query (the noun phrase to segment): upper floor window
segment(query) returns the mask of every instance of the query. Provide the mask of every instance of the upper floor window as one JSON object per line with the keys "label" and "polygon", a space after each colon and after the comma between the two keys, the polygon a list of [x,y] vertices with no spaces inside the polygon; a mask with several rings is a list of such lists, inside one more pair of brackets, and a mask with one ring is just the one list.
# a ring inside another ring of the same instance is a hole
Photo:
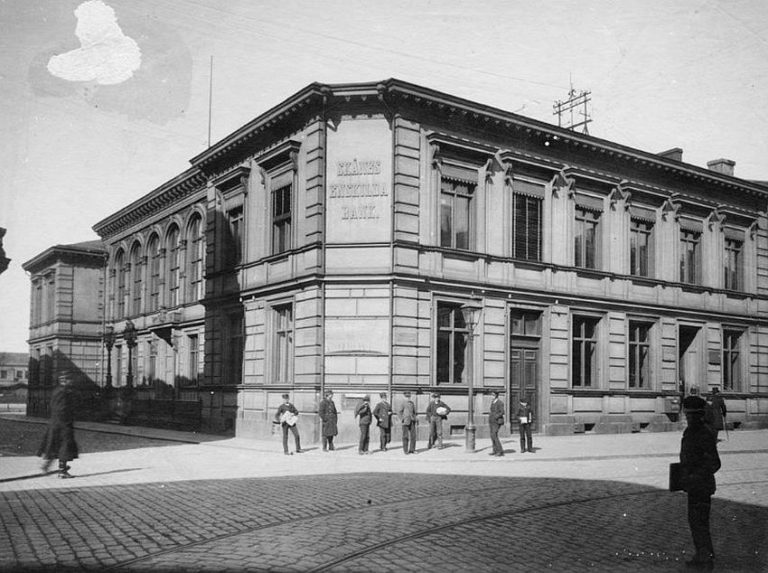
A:
{"label": "upper floor window", "polygon": [[160,306],[161,272],[161,255],[158,236],[153,235],[150,240],[148,245],[147,252],[149,263],[149,306],[148,311],[153,312],[159,310]]}
{"label": "upper floor window", "polygon": [[272,213],[273,211],[272,224],[273,231],[272,240],[272,254],[278,254],[291,249],[291,233],[292,211],[291,201],[292,185],[289,184],[272,190]]}
{"label": "upper floor window", "polygon": [[227,213],[229,235],[228,240],[227,258],[228,266],[234,266],[239,265],[242,261],[243,235],[243,205],[230,209]]}
{"label": "upper floor window", "polygon": [[173,307],[177,306],[180,302],[179,291],[180,288],[181,256],[179,228],[173,224],[168,233],[166,247],[168,286],[168,306]]}
{"label": "upper floor window", "polygon": [[700,284],[701,280],[701,233],[691,230],[685,229],[681,229],[680,234],[680,281],[684,283],[695,284]]}
{"label": "upper floor window", "polygon": [[572,325],[572,352],[571,375],[573,387],[592,387],[597,386],[597,374],[598,370],[597,353],[599,319],[594,317],[580,316],[573,316]]}
{"label": "upper floor window", "polygon": [[440,246],[467,250],[472,248],[472,235],[474,231],[472,221],[472,215],[473,201],[477,187],[478,175],[477,169],[449,164],[443,164],[441,172],[440,199]]}
{"label": "upper floor window", "polygon": [[628,380],[630,388],[642,389],[650,387],[650,340],[651,324],[646,322],[630,321],[629,326],[628,348],[629,354],[629,373]]}
{"label": "upper floor window", "polygon": [[742,335],[742,331],[732,330],[724,330],[723,334],[722,351],[722,381],[724,390],[737,391],[741,389],[742,385],[741,354],[740,351],[740,340]]}
{"label": "upper floor window", "polygon": [[223,353],[225,361],[223,370],[225,379],[224,384],[242,384],[242,371],[244,350],[243,345],[243,320],[242,313],[232,313],[227,318],[224,343],[224,351]]}
{"label": "upper floor window", "polygon": [[119,250],[115,256],[114,267],[116,284],[115,305],[115,318],[120,319],[125,318],[125,301],[126,293],[127,271],[124,260],[124,255],[122,250]]}
{"label": "upper floor window", "polygon": [[273,312],[273,342],[272,365],[272,382],[279,384],[287,384],[291,382],[293,374],[292,367],[294,340],[293,306],[289,304],[274,307]]}
{"label": "upper floor window", "polygon": [[513,244],[512,253],[514,258],[530,261],[541,261],[542,243],[542,221],[544,189],[542,185],[519,179],[514,179],[513,184],[513,209],[512,220],[513,230],[512,234]]}
{"label": "upper floor window", "polygon": [[43,284],[42,279],[38,279],[33,282],[33,295],[32,314],[33,322],[36,326],[42,323],[43,311]]}
{"label": "upper floor window", "polygon": [[599,268],[599,225],[601,213],[599,210],[591,209],[577,204],[575,211],[574,246],[574,265],[582,268],[595,269]]}
{"label": "upper floor window", "polygon": [[632,218],[630,225],[630,274],[642,277],[651,277],[653,273],[653,231],[654,227],[653,223],[647,220]]}
{"label": "upper floor window", "polygon": [[131,311],[133,315],[137,315],[141,313],[142,287],[142,260],[139,243],[135,243],[131,251],[130,258],[130,266],[132,285],[132,304]]}
{"label": "upper floor window", "polygon": [[462,315],[460,305],[453,303],[439,302],[437,310],[437,329],[436,362],[437,384],[462,384],[466,382],[466,376],[465,369],[468,362],[470,347],[468,343],[469,331]]}
{"label": "upper floor window", "polygon": [[46,276],[45,281],[45,321],[53,321],[56,317],[56,300],[55,291],[56,289],[55,274],[52,272]]}
{"label": "upper floor window", "polygon": [[185,386],[194,386],[198,384],[200,351],[199,344],[199,338],[198,334],[190,334],[188,337],[188,355],[187,376],[186,378],[182,377],[181,384]]}
{"label": "upper floor window", "polygon": [[743,241],[726,237],[725,242],[724,271],[724,288],[731,290],[741,290],[743,287],[742,281],[743,269]]}
{"label": "upper floor window", "polygon": [[189,224],[187,235],[187,252],[188,268],[187,279],[188,283],[187,296],[187,301],[192,302],[200,300],[204,297],[203,267],[205,252],[205,244],[203,232],[202,219],[199,215],[194,215]]}

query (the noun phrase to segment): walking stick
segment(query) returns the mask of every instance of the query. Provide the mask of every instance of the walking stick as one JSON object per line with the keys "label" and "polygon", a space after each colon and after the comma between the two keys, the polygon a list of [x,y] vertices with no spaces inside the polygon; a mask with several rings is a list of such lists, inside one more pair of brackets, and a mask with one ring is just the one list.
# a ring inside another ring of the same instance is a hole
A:
{"label": "walking stick", "polygon": [[726,441],[729,441],[729,435],[727,427],[727,423],[724,419],[723,423],[724,431],[725,431]]}

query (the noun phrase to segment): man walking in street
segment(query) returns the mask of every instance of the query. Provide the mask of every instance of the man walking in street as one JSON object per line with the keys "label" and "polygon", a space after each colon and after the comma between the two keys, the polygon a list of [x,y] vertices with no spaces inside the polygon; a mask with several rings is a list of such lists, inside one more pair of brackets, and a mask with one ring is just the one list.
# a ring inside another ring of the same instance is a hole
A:
{"label": "man walking in street", "polygon": [[711,496],[716,492],[716,483],[714,475],[721,466],[715,438],[711,430],[704,422],[706,403],[700,396],[692,395],[683,400],[683,409],[686,417],[687,425],[682,437],[680,454],[681,472],[681,483],[688,496],[688,521],[695,548],[694,558],[687,562],[687,566],[702,569],[713,569],[714,551],[710,531]]}
{"label": "man walking in street", "polygon": [[504,404],[499,398],[499,391],[492,391],[493,398],[489,410],[488,418],[489,428],[493,452],[489,455],[496,456],[504,456],[504,451],[498,436],[499,430],[504,424]]}
{"label": "man walking in street", "polygon": [[415,406],[411,398],[411,392],[407,391],[403,393],[404,399],[398,410],[398,415],[402,428],[402,436],[403,450],[405,454],[414,454],[416,446],[416,425],[417,419]]}
{"label": "man walking in street", "polygon": [[371,396],[365,396],[360,404],[355,410],[355,417],[359,419],[360,429],[360,442],[357,448],[357,453],[361,455],[366,455],[372,453],[368,451],[368,445],[371,439],[371,423],[373,420],[373,415],[371,411]]}
{"label": "man walking in street", "polygon": [[387,451],[387,445],[391,440],[391,420],[392,410],[391,406],[387,400],[387,394],[383,392],[379,394],[381,399],[374,409],[373,414],[377,421],[377,426],[379,427],[380,443],[380,451]]}
{"label": "man walking in street", "polygon": [[525,397],[521,397],[517,415],[519,424],[520,442],[521,453],[530,452],[528,453],[533,453],[531,429],[533,413],[530,405],[528,401]]}
{"label": "man walking in street", "polygon": [[326,390],[324,399],[319,403],[318,413],[322,423],[321,435],[323,451],[333,451],[335,448],[333,442],[333,438],[338,434],[337,423],[338,414],[333,398],[333,392],[330,390]]}
{"label": "man walking in street", "polygon": [[66,463],[79,457],[79,450],[74,435],[74,399],[72,385],[73,381],[70,374],[63,374],[59,379],[59,383],[52,392],[50,404],[50,418],[47,430],[39,449],[37,455],[43,457],[42,469],[43,473],[47,473],[54,459],[58,459],[59,467],[58,477],[63,479],[75,477],[68,473],[70,466]]}
{"label": "man walking in street", "polygon": [[300,438],[297,426],[298,417],[299,413],[295,406],[291,403],[289,394],[282,394],[283,403],[279,406],[275,415],[275,423],[281,424],[282,432],[282,441],[285,455],[290,455],[288,444],[288,433],[289,431],[294,435],[296,453],[303,453],[300,446]]}
{"label": "man walking in street", "polygon": [[719,431],[725,429],[727,410],[724,400],[720,394],[719,388],[716,387],[712,389],[712,395],[709,404],[709,410],[711,418],[710,424],[716,440],[718,437]]}
{"label": "man walking in street", "polygon": [[443,432],[442,423],[450,412],[450,408],[445,403],[441,401],[439,393],[433,393],[431,397],[432,399],[429,404],[426,411],[426,417],[429,424],[429,430],[428,449],[431,449],[436,443],[439,450],[443,448],[443,441],[442,443]]}

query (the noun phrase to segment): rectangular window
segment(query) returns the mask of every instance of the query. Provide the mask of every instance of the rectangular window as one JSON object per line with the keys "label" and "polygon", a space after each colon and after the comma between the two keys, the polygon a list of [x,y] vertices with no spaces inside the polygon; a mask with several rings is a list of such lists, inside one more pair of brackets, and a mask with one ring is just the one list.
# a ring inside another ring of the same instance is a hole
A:
{"label": "rectangular window", "polygon": [[8,374],[7,370],[0,370],[0,379],[7,379],[8,375]]}
{"label": "rectangular window", "polygon": [[437,318],[437,346],[436,350],[437,360],[436,370],[437,374],[437,384],[462,384],[466,383],[465,369],[468,362],[468,354],[470,347],[468,343],[469,331],[465,323],[460,309],[460,305],[447,303],[438,303]]}
{"label": "rectangular window", "polygon": [[574,247],[574,266],[591,269],[597,269],[599,265],[598,253],[599,227],[600,213],[577,206],[575,212]]}
{"label": "rectangular window", "polygon": [[274,308],[273,354],[272,358],[273,368],[273,382],[277,384],[288,384],[292,381],[293,371],[292,366],[294,350],[293,317],[293,309],[291,304],[279,306]]}
{"label": "rectangular window", "polygon": [[229,248],[227,252],[227,259],[229,266],[234,266],[238,265],[242,262],[243,232],[243,207],[238,207],[228,211],[229,240],[228,242]]}
{"label": "rectangular window", "polygon": [[196,333],[188,336],[188,346],[189,350],[188,361],[188,370],[186,380],[184,380],[186,386],[194,386],[198,384],[199,362],[199,337]]}
{"label": "rectangular window", "polygon": [[46,281],[46,292],[45,315],[46,322],[50,322],[55,320],[55,303],[56,299],[55,294],[55,278],[51,274]]}
{"label": "rectangular window", "polygon": [[700,270],[701,266],[700,255],[701,251],[700,247],[701,237],[701,233],[696,232],[689,230],[681,229],[680,234],[680,281],[684,283],[693,284],[700,284]]}
{"label": "rectangular window", "polygon": [[149,347],[149,359],[147,376],[146,383],[150,384],[154,382],[156,378],[157,374],[157,362],[158,352],[157,343],[154,341],[150,341],[148,345]]}
{"label": "rectangular window", "polygon": [[278,254],[287,251],[291,249],[291,233],[292,207],[291,203],[292,185],[289,184],[278,188],[272,191],[272,200],[273,212],[272,223],[273,227],[272,246],[272,254]]}
{"label": "rectangular window", "polygon": [[510,312],[511,324],[511,334],[514,336],[539,337],[541,334],[541,313],[537,311],[518,310],[514,310]]}
{"label": "rectangular window", "polygon": [[629,343],[628,347],[629,353],[629,388],[634,388],[638,389],[650,387],[650,334],[651,324],[643,322],[630,321],[629,326]]}
{"label": "rectangular window", "polygon": [[225,365],[225,383],[230,384],[237,385],[242,383],[243,341],[243,319],[241,314],[232,314],[228,317],[227,332],[224,354],[226,362]]}
{"label": "rectangular window", "polygon": [[725,330],[723,333],[722,358],[722,372],[723,390],[738,391],[742,389],[742,376],[740,354],[740,340],[742,333],[738,331]]}
{"label": "rectangular window", "polygon": [[123,379],[123,349],[122,345],[115,345],[115,363],[114,386],[121,386]]}
{"label": "rectangular window", "polygon": [[440,246],[459,249],[471,249],[470,237],[473,231],[471,217],[472,200],[476,189],[476,184],[464,181],[449,179],[444,177],[441,183],[440,206]]}
{"label": "rectangular window", "polygon": [[574,316],[572,326],[572,387],[592,387],[597,386],[597,337],[599,320],[591,317]]}
{"label": "rectangular window", "polygon": [[652,242],[653,224],[647,221],[636,219],[632,219],[630,233],[630,274],[642,277],[648,277],[652,276]]}
{"label": "rectangular window", "polygon": [[518,259],[530,261],[540,261],[542,244],[542,199],[515,192],[513,202],[513,256]]}
{"label": "rectangular window", "polygon": [[725,245],[724,274],[724,288],[730,290],[741,290],[742,286],[742,258],[743,242],[738,240],[725,238]]}
{"label": "rectangular window", "polygon": [[43,311],[42,307],[43,303],[42,282],[38,280],[34,284],[34,293],[33,316],[33,321],[36,326],[42,323]]}

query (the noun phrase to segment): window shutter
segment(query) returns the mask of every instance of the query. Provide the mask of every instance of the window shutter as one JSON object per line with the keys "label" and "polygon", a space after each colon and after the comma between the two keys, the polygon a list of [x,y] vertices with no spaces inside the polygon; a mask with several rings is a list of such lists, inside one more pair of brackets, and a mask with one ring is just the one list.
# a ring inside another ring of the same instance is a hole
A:
{"label": "window shutter", "polygon": [[540,199],[544,199],[544,185],[517,179],[513,180],[513,192],[517,194]]}
{"label": "window shutter", "polygon": [[655,210],[651,208],[642,206],[634,205],[630,205],[630,215],[632,219],[636,219],[648,222],[655,223],[656,219]]}
{"label": "window shutter", "polygon": [[579,194],[575,194],[575,201],[576,205],[584,209],[592,211],[603,211],[603,202],[602,198],[587,195]]}
{"label": "window shutter", "polygon": [[694,219],[682,217],[679,220],[680,228],[684,230],[699,233],[703,233],[703,221],[698,219]]}
{"label": "window shutter", "polygon": [[478,185],[479,176],[477,168],[472,168],[448,163],[444,163],[441,167],[441,178],[470,183],[474,185]]}

